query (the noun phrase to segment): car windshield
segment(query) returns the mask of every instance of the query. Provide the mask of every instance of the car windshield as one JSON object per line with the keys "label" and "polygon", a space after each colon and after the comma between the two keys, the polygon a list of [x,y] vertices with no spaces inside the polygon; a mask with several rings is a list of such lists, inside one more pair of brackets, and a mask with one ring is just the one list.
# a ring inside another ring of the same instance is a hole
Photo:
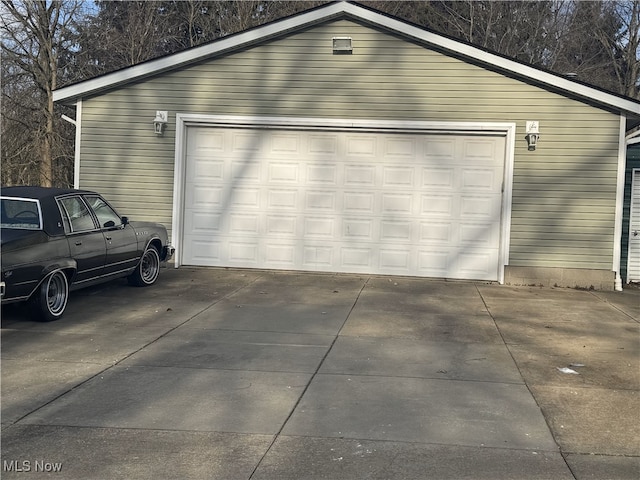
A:
{"label": "car windshield", "polygon": [[2,197],[0,209],[1,219],[1,228],[39,230],[42,228],[42,224],[38,200],[16,198]]}

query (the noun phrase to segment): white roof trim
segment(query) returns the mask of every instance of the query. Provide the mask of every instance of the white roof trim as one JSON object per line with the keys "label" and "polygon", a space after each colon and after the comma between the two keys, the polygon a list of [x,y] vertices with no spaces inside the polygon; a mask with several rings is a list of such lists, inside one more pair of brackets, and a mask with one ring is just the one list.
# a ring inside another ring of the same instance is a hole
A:
{"label": "white roof trim", "polygon": [[422,29],[404,22],[347,2],[338,2],[278,21],[198,47],[137,65],[55,90],[53,94],[54,101],[73,100],[124,84],[130,81],[174,69],[223,52],[259,42],[277,35],[321,22],[345,13],[369,23],[411,38],[437,46],[441,48],[532,80],[596,102],[600,104],[640,116],[640,102],[614,95],[576,82],[562,76],[546,72],[538,69],[485,51],[481,49]]}

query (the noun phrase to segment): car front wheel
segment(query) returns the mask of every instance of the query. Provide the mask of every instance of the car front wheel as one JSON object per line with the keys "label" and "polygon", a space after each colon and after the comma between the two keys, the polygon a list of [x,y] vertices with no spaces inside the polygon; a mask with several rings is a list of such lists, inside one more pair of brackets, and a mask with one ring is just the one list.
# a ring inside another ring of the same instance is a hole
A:
{"label": "car front wheel", "polygon": [[131,284],[138,286],[150,286],[157,280],[160,270],[160,261],[159,254],[156,248],[150,245],[145,251],[138,265],[132,274],[128,277]]}
{"label": "car front wheel", "polygon": [[31,300],[32,316],[35,320],[47,322],[59,319],[65,311],[69,296],[69,289],[68,280],[64,272],[58,271],[50,275],[43,281],[38,290],[33,296]]}

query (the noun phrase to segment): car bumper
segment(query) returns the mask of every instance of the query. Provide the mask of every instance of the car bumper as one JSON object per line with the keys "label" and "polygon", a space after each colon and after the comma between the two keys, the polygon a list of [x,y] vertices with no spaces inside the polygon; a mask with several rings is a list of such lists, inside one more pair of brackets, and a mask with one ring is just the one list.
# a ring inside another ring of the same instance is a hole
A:
{"label": "car bumper", "polygon": [[163,249],[162,260],[166,261],[170,260],[173,256],[175,252],[175,248],[174,247],[170,245],[166,245]]}

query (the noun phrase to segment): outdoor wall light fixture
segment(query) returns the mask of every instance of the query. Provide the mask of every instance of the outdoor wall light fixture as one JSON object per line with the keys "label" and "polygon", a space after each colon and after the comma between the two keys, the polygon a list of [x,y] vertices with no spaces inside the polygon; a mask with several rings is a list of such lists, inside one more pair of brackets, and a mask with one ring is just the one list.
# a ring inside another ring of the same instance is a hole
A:
{"label": "outdoor wall light fixture", "polygon": [[153,121],[155,134],[159,135],[159,136],[163,135],[164,128],[168,121],[168,111],[156,111],[156,115]]}
{"label": "outdoor wall light fixture", "polygon": [[526,135],[525,137],[527,141],[528,145],[528,151],[535,151],[540,136],[539,129],[539,121],[526,121]]}

